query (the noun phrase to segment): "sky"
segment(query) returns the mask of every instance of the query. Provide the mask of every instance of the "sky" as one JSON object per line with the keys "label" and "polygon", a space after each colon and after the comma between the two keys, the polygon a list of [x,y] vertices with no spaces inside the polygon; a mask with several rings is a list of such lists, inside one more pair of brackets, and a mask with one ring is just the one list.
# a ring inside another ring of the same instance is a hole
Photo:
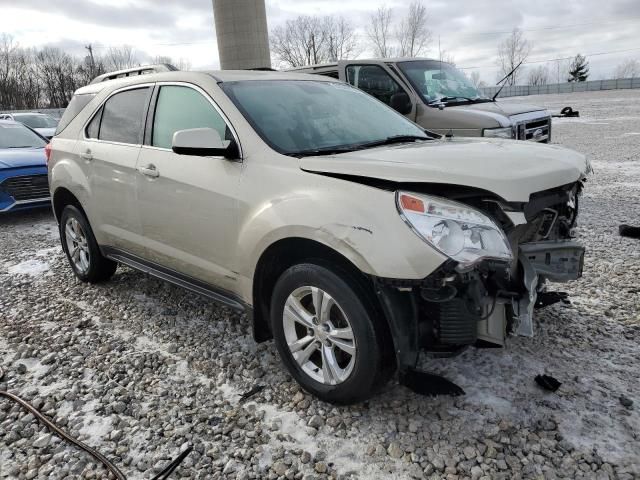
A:
{"label": "sky", "polygon": [[[425,56],[438,57],[438,38],[442,49],[454,57],[456,65],[470,72],[477,70],[485,82],[491,84],[497,80],[497,45],[514,28],[521,28],[532,45],[529,63],[567,57],[581,53],[587,55],[591,69],[591,79],[611,78],[616,66],[626,59],[640,59],[640,0],[537,0],[533,1],[483,0],[422,0],[429,13],[429,26],[434,40]],[[56,46],[76,55],[86,55],[85,45],[92,44],[97,52],[104,52],[111,46],[132,45],[141,61],[160,55],[189,61],[192,69],[214,69],[219,67],[211,0],[0,0],[0,33],[10,34],[21,46]],[[395,18],[400,19],[407,11],[408,1],[344,0],[266,0],[269,29],[300,15],[332,15],[346,17],[356,29],[362,48],[359,58],[369,57],[373,54],[365,32],[371,13],[383,4],[391,8]],[[557,74],[551,67],[552,81]]]}

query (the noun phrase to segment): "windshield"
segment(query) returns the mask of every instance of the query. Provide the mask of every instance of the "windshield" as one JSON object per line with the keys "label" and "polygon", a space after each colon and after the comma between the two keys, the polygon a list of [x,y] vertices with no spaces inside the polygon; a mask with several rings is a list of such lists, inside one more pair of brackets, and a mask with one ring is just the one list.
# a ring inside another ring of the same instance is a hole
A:
{"label": "windshield", "polygon": [[318,81],[282,80],[246,81],[223,83],[222,87],[260,136],[273,148],[283,154],[294,155],[306,152],[366,148],[368,144],[385,141],[392,137],[416,137],[420,140],[430,138],[417,126],[384,104],[363,92],[343,83]]}
{"label": "windshield", "polygon": [[22,123],[32,128],[54,128],[57,126],[57,122],[51,117],[47,115],[21,114],[15,114],[14,117],[15,121]]}
{"label": "windshield", "polygon": [[47,142],[27,128],[18,123],[10,123],[0,122],[0,149],[15,148],[43,148]]}
{"label": "windshield", "polygon": [[446,102],[467,101],[489,101],[487,97],[480,93],[463,72],[457,69],[450,64],[434,60],[401,62],[397,64],[407,77],[426,103],[436,102],[444,98]]}

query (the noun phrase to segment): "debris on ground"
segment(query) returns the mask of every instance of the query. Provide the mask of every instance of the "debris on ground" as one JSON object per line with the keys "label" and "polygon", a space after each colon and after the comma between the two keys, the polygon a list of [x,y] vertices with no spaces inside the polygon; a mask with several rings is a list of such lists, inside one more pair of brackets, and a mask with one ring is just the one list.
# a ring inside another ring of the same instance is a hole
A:
{"label": "debris on ground", "polygon": [[562,384],[555,378],[548,375],[545,374],[541,375],[537,375],[535,378],[535,382],[544,389],[552,392],[556,392]]}

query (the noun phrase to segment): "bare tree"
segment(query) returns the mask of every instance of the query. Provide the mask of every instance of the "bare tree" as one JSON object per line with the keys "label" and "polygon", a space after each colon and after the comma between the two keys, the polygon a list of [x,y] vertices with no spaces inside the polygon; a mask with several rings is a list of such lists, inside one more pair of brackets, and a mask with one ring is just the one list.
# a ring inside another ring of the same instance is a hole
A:
{"label": "bare tree", "polygon": [[169,56],[164,56],[160,55],[153,58],[152,62],[155,64],[167,64],[175,66],[179,70],[183,71],[187,71],[191,69],[191,62],[188,60],[183,58],[175,59]]}
{"label": "bare tree", "polygon": [[566,59],[557,59],[553,61],[553,65],[552,69],[555,82],[558,83],[562,83],[566,81],[566,73],[569,68],[569,61]]}
{"label": "bare tree", "polygon": [[76,89],[80,86],[78,81],[77,72],[77,61],[68,54],[57,48],[46,47],[41,50],[35,56],[44,94],[49,108],[57,108],[66,107]]}
{"label": "bare tree", "polygon": [[112,71],[120,70],[134,67],[140,64],[137,58],[134,48],[128,45],[124,45],[120,47],[110,47],[107,52],[105,61],[107,70]]}
{"label": "bare tree", "polygon": [[481,86],[482,81],[480,77],[480,75],[478,71],[473,71],[470,75],[470,80],[475,87],[478,88]]}
{"label": "bare tree", "polygon": [[446,50],[442,50],[440,53],[440,61],[443,62],[450,64],[454,66],[456,65],[455,59],[455,55],[451,53]]}
{"label": "bare tree", "polygon": [[[499,76],[501,78],[505,76],[515,68],[520,63],[526,61],[530,53],[532,47],[530,42],[526,39],[522,30],[517,28],[512,31],[510,35],[499,44],[498,49],[498,66],[500,67]],[[515,85],[522,71],[516,70],[506,81],[506,85]]]}
{"label": "bare tree", "polygon": [[615,78],[635,78],[640,76],[640,62],[636,59],[626,59],[616,67],[615,72]]}
{"label": "bare tree", "polygon": [[297,67],[325,62],[329,59],[327,44],[328,44],[328,36],[324,27],[325,23],[322,18],[314,16],[300,16],[295,19],[287,21],[285,25],[279,26],[273,29],[270,34],[271,50],[279,61],[287,66]]}
{"label": "bare tree", "polygon": [[406,57],[417,57],[426,51],[432,39],[432,32],[427,28],[428,18],[427,10],[421,0],[414,0],[409,6],[409,10],[406,17],[402,19],[396,31],[396,37],[398,41],[400,49],[399,56]]}
{"label": "bare tree", "polygon": [[533,86],[546,85],[549,81],[549,71],[546,65],[542,65],[537,67],[530,69],[528,75],[528,84]]}
{"label": "bare tree", "polygon": [[[13,109],[59,108],[66,107],[76,89],[88,83],[96,76],[105,72],[107,66],[111,69],[120,69],[137,63],[136,57],[131,47],[111,50],[107,56],[96,55],[90,43],[86,48],[88,54],[84,57],[74,57],[57,48],[46,47],[41,49],[20,47],[9,35],[0,35],[0,110]],[[188,62],[181,60],[176,62],[182,68],[188,68]]]}
{"label": "bare tree", "polygon": [[384,5],[380,7],[370,16],[369,23],[366,28],[366,33],[374,49],[374,56],[382,58],[387,58],[391,57],[395,54],[395,50],[391,44],[392,11]]}
{"label": "bare tree", "polygon": [[350,22],[341,17],[327,16],[324,20],[324,29],[326,34],[327,42],[326,47],[328,51],[327,53],[329,60],[334,61],[356,57],[358,50],[358,40],[354,28]]}

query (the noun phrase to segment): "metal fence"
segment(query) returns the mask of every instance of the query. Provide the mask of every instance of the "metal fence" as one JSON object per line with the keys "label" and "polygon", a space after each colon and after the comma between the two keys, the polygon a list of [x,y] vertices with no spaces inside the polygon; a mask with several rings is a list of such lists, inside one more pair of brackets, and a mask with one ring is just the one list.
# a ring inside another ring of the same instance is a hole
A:
{"label": "metal fence", "polygon": [[[531,95],[566,93],[592,91],[640,88],[640,77],[635,78],[616,79],[602,80],[596,80],[581,82],[574,82],[533,86],[519,85],[509,86],[505,86],[498,97],[524,96]],[[489,97],[493,97],[500,87],[483,87],[479,90]]]}

